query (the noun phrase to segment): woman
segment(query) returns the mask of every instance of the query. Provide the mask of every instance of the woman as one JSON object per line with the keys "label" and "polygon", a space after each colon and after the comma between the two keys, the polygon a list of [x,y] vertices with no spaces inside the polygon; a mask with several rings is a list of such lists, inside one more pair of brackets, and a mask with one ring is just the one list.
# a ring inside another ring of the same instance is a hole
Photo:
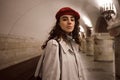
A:
{"label": "woman", "polygon": [[[56,24],[52,30],[51,31],[47,41],[42,45],[42,49],[44,49],[44,58],[42,66],[42,80],[60,80],[61,77],[61,80],[83,80],[82,69],[81,69],[79,49],[80,49],[79,46],[80,45],[79,34],[80,29],[79,28],[79,20],[80,16],[79,13],[72,9],[68,7],[63,7],[65,8],[62,8],[57,12],[55,18],[56,16]],[[59,50],[62,50],[60,52],[61,56],[61,60],[62,62],[60,64],[59,54]],[[59,47],[58,41],[60,44],[60,46]],[[60,49],[58,48],[60,47]]]}

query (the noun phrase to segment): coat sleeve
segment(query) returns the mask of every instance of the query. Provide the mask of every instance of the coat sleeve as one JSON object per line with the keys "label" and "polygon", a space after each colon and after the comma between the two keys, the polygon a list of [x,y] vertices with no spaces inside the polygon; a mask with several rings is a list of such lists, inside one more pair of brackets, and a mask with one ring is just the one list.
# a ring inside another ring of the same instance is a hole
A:
{"label": "coat sleeve", "polygon": [[47,44],[45,51],[45,55],[43,63],[42,79],[43,80],[59,80],[60,76],[60,66],[59,57],[59,53],[58,49],[59,51],[59,46],[56,40],[50,40]]}

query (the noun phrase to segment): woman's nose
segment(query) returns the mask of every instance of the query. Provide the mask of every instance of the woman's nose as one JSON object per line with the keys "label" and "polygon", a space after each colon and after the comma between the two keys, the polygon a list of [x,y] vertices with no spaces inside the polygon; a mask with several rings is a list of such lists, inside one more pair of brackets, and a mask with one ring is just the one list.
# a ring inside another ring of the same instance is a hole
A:
{"label": "woman's nose", "polygon": [[71,24],[71,20],[68,20],[68,24]]}

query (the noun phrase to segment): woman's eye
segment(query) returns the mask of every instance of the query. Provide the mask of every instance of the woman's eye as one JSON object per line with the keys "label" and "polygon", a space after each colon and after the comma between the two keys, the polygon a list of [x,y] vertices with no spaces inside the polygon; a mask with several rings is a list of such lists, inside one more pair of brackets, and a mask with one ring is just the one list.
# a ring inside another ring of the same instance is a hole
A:
{"label": "woman's eye", "polygon": [[75,19],[71,19],[71,21],[75,21]]}

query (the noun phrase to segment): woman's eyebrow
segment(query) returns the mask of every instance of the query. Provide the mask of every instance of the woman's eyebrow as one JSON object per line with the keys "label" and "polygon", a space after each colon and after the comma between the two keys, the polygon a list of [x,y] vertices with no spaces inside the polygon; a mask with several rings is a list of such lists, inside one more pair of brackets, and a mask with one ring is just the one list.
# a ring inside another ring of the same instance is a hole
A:
{"label": "woman's eyebrow", "polygon": [[[67,16],[63,16],[62,18],[69,18]],[[70,18],[74,18],[72,15]]]}

